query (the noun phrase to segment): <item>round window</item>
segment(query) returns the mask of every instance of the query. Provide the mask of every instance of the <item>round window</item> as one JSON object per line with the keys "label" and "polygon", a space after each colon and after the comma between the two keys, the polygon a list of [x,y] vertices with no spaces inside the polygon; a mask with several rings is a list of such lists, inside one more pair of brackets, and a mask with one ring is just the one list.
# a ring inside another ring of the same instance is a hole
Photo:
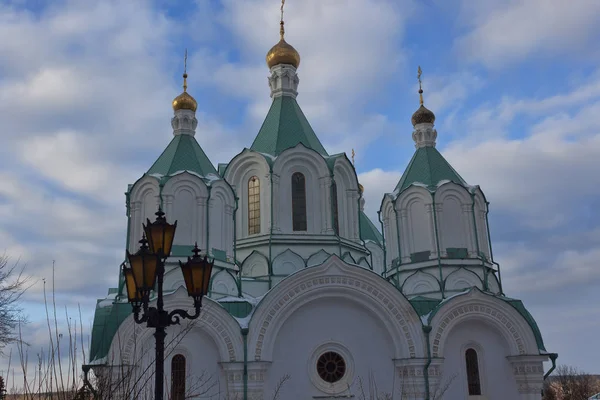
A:
{"label": "round window", "polygon": [[335,351],[329,351],[322,354],[318,359],[316,364],[318,375],[319,373],[320,378],[329,383],[333,383],[337,382],[343,378],[346,372],[346,363],[343,357]]}

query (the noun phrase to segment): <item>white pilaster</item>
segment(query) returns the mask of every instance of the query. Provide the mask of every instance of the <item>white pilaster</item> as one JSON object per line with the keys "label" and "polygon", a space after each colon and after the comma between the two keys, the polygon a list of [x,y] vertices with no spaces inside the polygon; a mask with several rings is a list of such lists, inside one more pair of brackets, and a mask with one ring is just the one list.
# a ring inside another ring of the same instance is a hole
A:
{"label": "white pilaster", "polygon": [[543,386],[543,377],[544,373],[543,366],[543,361],[547,360],[547,356],[534,355],[530,356],[524,355],[526,356],[511,356],[507,358],[511,364],[516,381],[518,390],[520,395],[519,400],[540,400]]}

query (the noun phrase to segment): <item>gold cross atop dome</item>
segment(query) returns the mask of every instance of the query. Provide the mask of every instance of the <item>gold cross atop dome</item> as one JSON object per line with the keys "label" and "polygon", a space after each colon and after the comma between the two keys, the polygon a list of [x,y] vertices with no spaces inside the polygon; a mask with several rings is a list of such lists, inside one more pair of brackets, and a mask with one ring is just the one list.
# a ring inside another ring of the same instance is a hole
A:
{"label": "gold cross atop dome", "polygon": [[187,48],[185,51],[184,62],[183,85],[183,92],[172,101],[172,106],[174,111],[185,109],[190,110],[195,112],[197,109],[197,102],[191,95],[187,93]]}
{"label": "gold cross atop dome", "polygon": [[284,37],[285,33],[283,15],[284,17],[284,8],[285,0],[281,0],[280,34],[280,41],[270,49],[266,56],[266,61],[269,68],[277,65],[284,64],[292,65],[294,68],[298,68],[300,61],[300,56],[296,49],[285,41]]}
{"label": "gold cross atop dome", "polygon": [[435,121],[435,116],[433,112],[428,109],[424,106],[423,96],[422,83],[421,79],[422,71],[420,65],[418,68],[418,72],[417,76],[419,84],[419,91],[418,91],[420,99],[420,106],[418,110],[412,115],[411,121],[414,127],[418,124],[424,123],[428,123],[433,124]]}

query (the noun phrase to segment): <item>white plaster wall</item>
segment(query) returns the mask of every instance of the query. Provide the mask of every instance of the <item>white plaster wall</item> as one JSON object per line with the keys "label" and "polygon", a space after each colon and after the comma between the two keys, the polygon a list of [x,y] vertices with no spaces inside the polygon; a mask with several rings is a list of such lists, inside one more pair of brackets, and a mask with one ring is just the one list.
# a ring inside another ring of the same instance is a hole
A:
{"label": "white plaster wall", "polygon": [[441,252],[445,254],[446,248],[466,248],[470,250],[468,222],[469,222],[469,206],[462,197],[457,193],[447,191],[438,197],[441,205],[441,211],[438,216],[440,247]]}
{"label": "white plaster wall", "polygon": [[212,251],[213,248],[225,251],[230,258],[233,254],[233,213],[235,206],[233,193],[224,181],[217,181],[213,183],[211,191],[209,203],[209,244],[208,248]]}
{"label": "white plaster wall", "polygon": [[384,269],[383,249],[375,243],[371,242],[367,242],[366,245],[367,248],[371,253],[373,271],[379,274],[382,274]]}
{"label": "white plaster wall", "polygon": [[464,351],[471,346],[478,351],[478,359],[480,367],[480,378],[482,382],[482,393],[486,400],[502,400],[519,398],[516,382],[509,362],[506,357],[510,355],[508,346],[503,337],[491,326],[477,320],[469,320],[461,323],[452,329],[448,336],[445,348],[443,369],[444,373],[443,382],[456,375],[444,398],[453,399],[467,399],[467,389],[466,366]]}
{"label": "white plaster wall", "polygon": [[213,275],[212,278],[211,290],[214,292],[213,295],[214,298],[218,298],[226,296],[234,296],[238,295],[237,283],[233,276],[225,270],[223,270]]}
{"label": "white plaster wall", "polygon": [[292,400],[309,399],[313,396],[322,396],[326,394],[315,387],[309,378],[309,374],[314,374],[314,366],[307,364],[313,352],[320,344],[333,342],[342,344],[352,355],[355,373],[352,380],[354,393],[356,395],[356,378],[360,377],[367,383],[371,373],[375,377],[379,390],[391,392],[393,383],[394,373],[392,358],[394,351],[391,340],[381,321],[373,313],[357,303],[337,298],[322,298],[308,303],[291,315],[282,326],[277,337],[273,353],[273,361],[268,374],[265,386],[265,394],[272,393],[279,380],[284,374],[289,374],[291,378],[282,389],[281,398]]}
{"label": "white plaster wall", "polygon": [[320,251],[310,256],[308,260],[307,261],[307,267],[311,267],[314,266],[319,265],[324,262],[327,258],[329,258],[330,254],[322,250],[320,250]]}
{"label": "white plaster wall", "polygon": [[359,196],[356,174],[349,161],[346,157],[337,159],[334,169],[334,177],[336,181],[337,189],[340,236],[355,241],[359,240],[359,228],[358,215],[359,207],[358,202]]}
{"label": "white plaster wall", "polygon": [[155,220],[155,213],[157,212],[159,203],[159,194],[158,181],[152,177],[146,176],[135,183],[131,190],[130,199],[131,213],[129,247],[129,252],[135,252],[139,247],[139,241],[142,237],[143,233],[143,228],[142,224],[146,224],[146,219]]}
{"label": "white plaster wall", "polygon": [[399,256],[398,249],[398,236],[396,222],[396,218],[394,210],[394,205],[391,200],[390,197],[386,196],[382,204],[381,213],[383,224],[383,232],[385,240],[387,253],[386,258],[387,266],[389,269],[392,265],[392,261]]}
{"label": "white plaster wall", "polygon": [[475,194],[475,211],[477,230],[478,240],[480,251],[482,252],[489,258],[490,256],[488,232],[488,227],[486,221],[486,213],[487,207],[484,200],[483,195],[479,190]]}
{"label": "white plaster wall", "polygon": [[[221,394],[226,392],[226,381],[225,376],[219,364],[222,361],[219,356],[218,350],[213,339],[206,333],[200,329],[194,328],[189,332],[179,335],[183,339],[175,346],[171,346],[166,349],[165,366],[165,389],[167,394],[166,398],[171,398],[167,395],[171,393],[171,362],[173,357],[177,354],[183,354],[186,358],[186,398],[196,398],[203,399],[216,398]],[[172,345],[175,337],[175,329],[169,329],[167,338],[167,342],[171,339]]]}

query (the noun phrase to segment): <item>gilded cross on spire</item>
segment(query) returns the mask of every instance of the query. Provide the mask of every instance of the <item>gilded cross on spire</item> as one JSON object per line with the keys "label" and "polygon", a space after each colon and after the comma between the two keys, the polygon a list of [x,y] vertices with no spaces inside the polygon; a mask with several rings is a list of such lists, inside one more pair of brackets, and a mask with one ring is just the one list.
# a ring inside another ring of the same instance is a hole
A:
{"label": "gilded cross on spire", "polygon": [[285,30],[284,29],[284,8],[285,0],[282,0],[281,2],[281,6],[280,11],[281,9],[280,26],[280,35],[281,39],[284,39]]}
{"label": "gilded cross on spire", "polygon": [[183,80],[184,78],[183,87],[185,93],[187,90],[187,52],[187,48],[185,49],[184,62],[184,67]]}
{"label": "gilded cross on spire", "polygon": [[352,149],[352,155],[351,159],[352,157],[352,163],[354,167],[355,161],[355,151],[356,150]]}
{"label": "gilded cross on spire", "polygon": [[422,70],[420,66],[418,68],[418,74],[417,76],[419,84],[420,106],[424,104],[423,97],[422,82],[421,80]]}

